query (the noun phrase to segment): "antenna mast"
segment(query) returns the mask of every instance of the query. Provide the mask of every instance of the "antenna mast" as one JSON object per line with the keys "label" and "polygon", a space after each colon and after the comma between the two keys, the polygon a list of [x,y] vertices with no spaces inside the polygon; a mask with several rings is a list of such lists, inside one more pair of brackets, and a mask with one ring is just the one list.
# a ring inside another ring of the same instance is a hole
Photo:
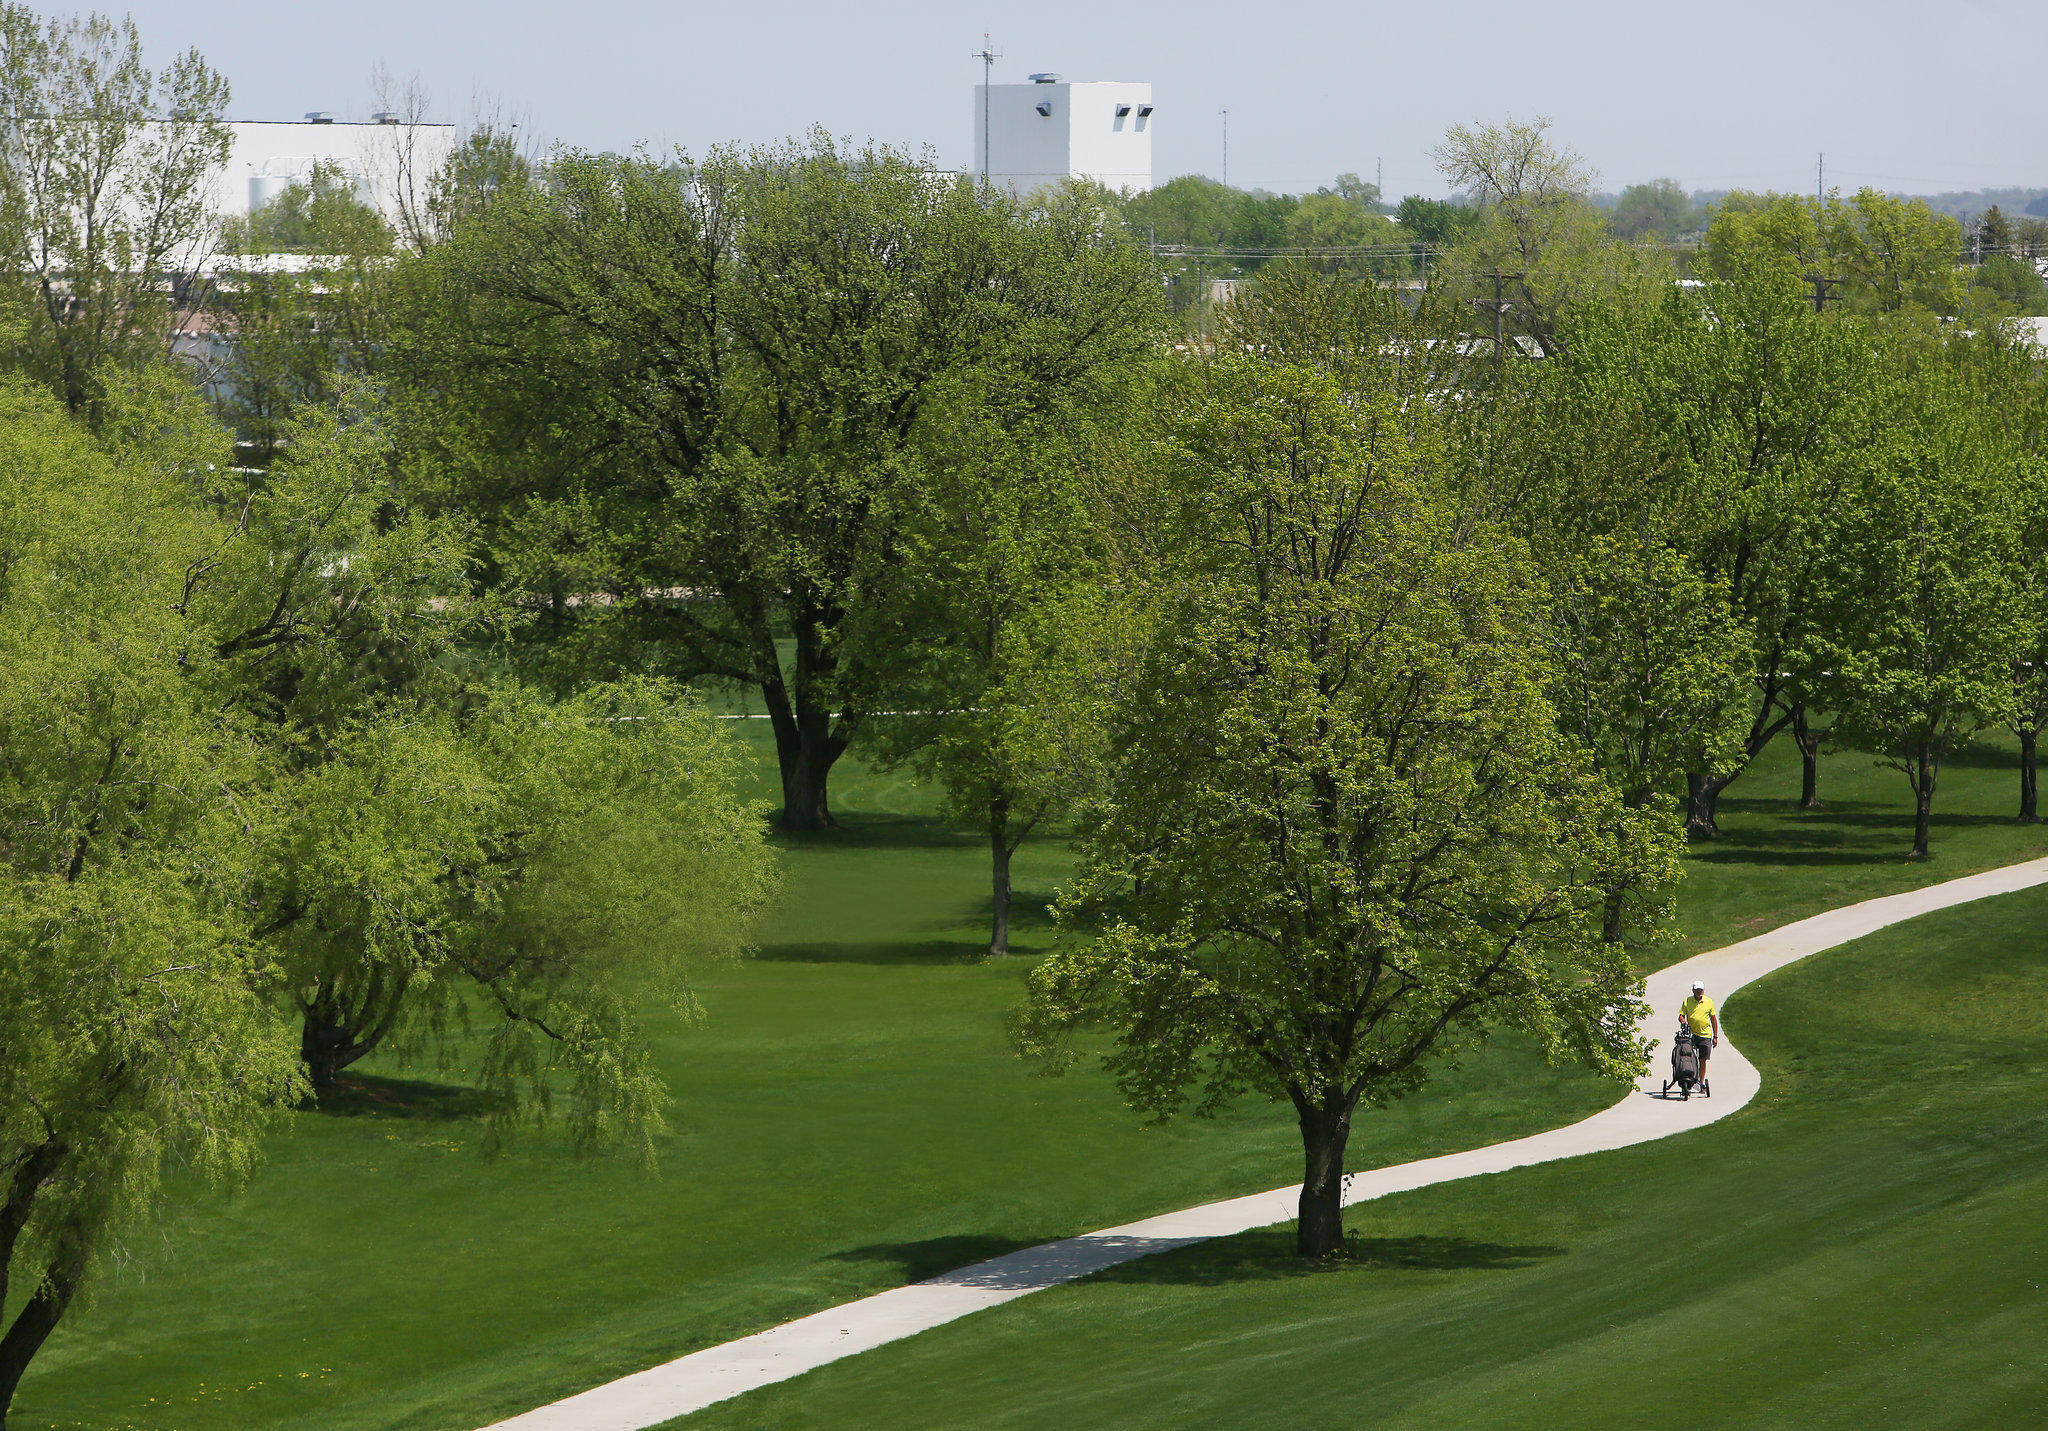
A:
{"label": "antenna mast", "polygon": [[1222,177],[1221,181],[1224,187],[1228,188],[1228,118],[1229,112],[1227,108],[1218,109],[1222,119]]}
{"label": "antenna mast", "polygon": [[982,60],[984,66],[983,161],[983,177],[985,183],[990,182],[990,111],[989,107],[992,70],[994,61],[1003,57],[1002,52],[993,50],[990,34],[984,31],[984,46],[971,57]]}

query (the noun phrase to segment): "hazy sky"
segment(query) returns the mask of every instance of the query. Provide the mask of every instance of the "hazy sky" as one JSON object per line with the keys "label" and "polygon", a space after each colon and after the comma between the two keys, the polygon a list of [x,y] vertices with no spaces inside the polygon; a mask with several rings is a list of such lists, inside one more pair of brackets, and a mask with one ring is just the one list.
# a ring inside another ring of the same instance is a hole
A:
{"label": "hazy sky", "polygon": [[932,148],[947,167],[970,165],[974,50],[993,32],[999,82],[1050,69],[1073,79],[1148,80],[1155,86],[1155,178],[1222,169],[1221,107],[1229,107],[1230,180],[1295,192],[1383,161],[1388,194],[1443,192],[1426,153],[1453,122],[1542,115],[1601,171],[1606,188],[1666,175],[1691,188],[1812,188],[1816,151],[1826,151],[1829,183],[1920,192],[2048,181],[2048,4],[2027,0],[1615,4],[1592,0],[1443,0],[1394,6],[1045,0],[968,7],[907,0],[865,4],[486,0],[357,0],[318,6],[275,0],[137,0],[132,9],[152,60],[196,45],[233,83],[232,118],[294,118],[313,108],[366,117],[374,65],[423,79],[444,119],[465,119],[477,94],[500,98],[549,138],[596,149],[768,140],[819,124],[838,134]]}

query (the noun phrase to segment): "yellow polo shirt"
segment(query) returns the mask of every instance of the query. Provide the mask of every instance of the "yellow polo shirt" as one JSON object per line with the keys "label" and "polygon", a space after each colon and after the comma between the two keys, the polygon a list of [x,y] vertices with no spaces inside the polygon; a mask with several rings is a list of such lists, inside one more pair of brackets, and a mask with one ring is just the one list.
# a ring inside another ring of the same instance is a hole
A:
{"label": "yellow polo shirt", "polygon": [[1693,1033],[1698,1036],[1710,1036],[1714,1033],[1713,1022],[1716,1006],[1710,998],[1701,992],[1689,996],[1682,1005],[1681,1013]]}

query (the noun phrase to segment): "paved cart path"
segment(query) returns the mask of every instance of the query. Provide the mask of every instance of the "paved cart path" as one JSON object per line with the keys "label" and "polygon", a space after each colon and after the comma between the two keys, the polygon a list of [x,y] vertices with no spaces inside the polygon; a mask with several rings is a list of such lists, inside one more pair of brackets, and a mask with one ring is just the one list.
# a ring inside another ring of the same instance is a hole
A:
{"label": "paved cart path", "polygon": [[[500,1422],[485,1431],[638,1431],[834,1361],[1138,1257],[1291,1220],[1299,1185],[1209,1204],[1019,1251],[856,1301],[686,1356]],[[1355,1174],[1348,1178],[1347,1205],[1433,1184],[1641,1143],[1696,1128],[1738,1111],[1761,1087],[1758,1072],[1724,1036],[1708,1067],[1714,1096],[1683,1101],[1658,1095],[1669,1060],[1663,1046],[1691,980],[1701,978],[1718,1004],[1744,985],[1790,963],[1924,913],[2048,882],[2048,857],[1834,910],[1678,963],[1648,977],[1645,1035],[1656,1039],[1648,1076],[1619,1103],[1576,1124],[1512,1141]]]}

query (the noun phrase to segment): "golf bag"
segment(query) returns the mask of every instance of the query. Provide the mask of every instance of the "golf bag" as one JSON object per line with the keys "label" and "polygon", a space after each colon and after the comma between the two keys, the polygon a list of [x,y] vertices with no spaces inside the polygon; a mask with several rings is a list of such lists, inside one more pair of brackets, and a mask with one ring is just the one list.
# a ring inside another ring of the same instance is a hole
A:
{"label": "golf bag", "polygon": [[1701,1081],[1701,1064],[1693,1037],[1689,1029],[1682,1027],[1673,1039],[1671,1055],[1671,1077],[1664,1083],[1664,1092],[1668,1093],[1674,1086],[1680,1090],[1682,1097],[1688,1098],[1693,1090]]}

